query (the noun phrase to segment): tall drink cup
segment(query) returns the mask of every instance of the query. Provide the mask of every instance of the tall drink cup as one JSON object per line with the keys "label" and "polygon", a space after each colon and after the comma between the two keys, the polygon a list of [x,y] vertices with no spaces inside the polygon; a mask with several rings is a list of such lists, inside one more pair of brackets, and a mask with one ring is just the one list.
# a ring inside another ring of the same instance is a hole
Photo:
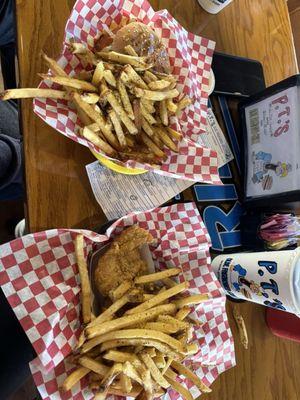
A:
{"label": "tall drink cup", "polygon": [[212,14],[216,14],[233,1],[231,0],[198,0],[199,4],[208,12]]}

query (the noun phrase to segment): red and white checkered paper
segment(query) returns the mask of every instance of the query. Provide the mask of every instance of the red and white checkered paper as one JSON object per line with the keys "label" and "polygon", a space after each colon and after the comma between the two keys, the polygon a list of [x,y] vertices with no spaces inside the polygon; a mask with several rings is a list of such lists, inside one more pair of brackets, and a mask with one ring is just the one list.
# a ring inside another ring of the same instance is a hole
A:
{"label": "red and white checkered paper", "polygon": [[[174,118],[174,128],[182,132],[184,137],[179,146],[179,154],[175,153],[170,150],[166,150],[168,158],[162,165],[153,167],[148,164],[142,164],[131,160],[125,163],[115,160],[119,164],[132,168],[143,168],[167,176],[201,182],[212,183],[220,183],[218,172],[217,153],[196,143],[199,135],[206,129],[207,100],[208,96],[206,89],[209,81],[213,51],[215,44],[214,42],[188,32],[165,10],[154,12],[147,0],[77,0],[66,26],[63,50],[58,62],[69,75],[76,73],[84,69],[78,58],[70,53],[66,45],[71,39],[87,44],[92,48],[94,41],[102,30],[113,23],[119,25],[127,18],[135,18],[152,27],[162,39],[168,51],[173,74],[178,78],[178,88],[180,92],[188,95],[193,99],[193,103],[180,116],[179,120]],[[81,123],[74,108],[71,103],[63,100],[45,99],[39,98],[34,100],[34,111],[48,124],[64,135],[105,156],[98,147],[85,139],[76,135]],[[57,84],[42,80],[40,87],[60,88]]]}
{"label": "red and white checkered paper", "polygon": [[[69,393],[61,393],[59,388],[67,375],[74,367],[68,360],[68,356],[74,348],[81,331],[79,295],[80,291],[80,281],[74,251],[74,240],[78,231],[62,229],[55,229],[28,235],[0,246],[0,285],[37,354],[37,358],[30,364],[34,379],[43,399],[51,400],[58,399],[92,399],[94,394],[87,388],[87,381],[84,377]],[[156,240],[156,244],[150,248],[156,269],[174,266],[183,268],[179,277],[180,281],[187,280],[190,284],[189,293],[194,294],[210,292],[211,299],[197,306],[193,312],[193,317],[203,322],[202,327],[195,330],[194,341],[199,342],[200,352],[193,357],[192,368],[209,386],[219,374],[235,364],[233,338],[229,327],[225,309],[225,295],[211,269],[209,251],[210,239],[195,204],[188,203],[173,205],[144,212],[133,213],[118,220],[107,230],[106,235],[99,235],[89,231],[80,231],[85,235],[86,255],[94,248],[106,243],[125,227],[136,224],[150,232]],[[195,397],[201,393],[190,381],[183,381]],[[164,398],[174,400],[180,396],[176,393],[170,390]]]}

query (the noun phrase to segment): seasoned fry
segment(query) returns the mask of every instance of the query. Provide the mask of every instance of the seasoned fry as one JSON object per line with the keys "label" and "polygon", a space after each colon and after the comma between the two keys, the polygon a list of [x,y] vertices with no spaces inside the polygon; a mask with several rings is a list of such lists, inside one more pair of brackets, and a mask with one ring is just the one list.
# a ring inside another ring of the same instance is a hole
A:
{"label": "seasoned fry", "polygon": [[183,353],[186,355],[192,355],[196,354],[199,350],[199,348],[197,344],[195,343],[190,343],[192,344],[187,344],[186,347],[186,351]]}
{"label": "seasoned fry", "polygon": [[171,268],[158,272],[142,276],[136,277],[134,281],[136,285],[137,284],[143,284],[151,282],[153,282],[165,279],[165,278],[178,275],[181,271],[181,269],[179,268]]}
{"label": "seasoned fry", "polygon": [[155,108],[153,102],[153,101],[148,100],[141,98],[141,101],[147,111],[151,114],[155,112]]}
{"label": "seasoned fry", "polygon": [[172,325],[176,327],[178,331],[179,330],[183,330],[187,328],[188,328],[189,324],[187,322],[181,321],[168,315],[159,315],[158,320],[159,321],[167,323]]}
{"label": "seasoned fry", "polygon": [[151,299],[127,311],[126,314],[129,315],[144,311],[155,306],[159,304],[165,300],[178,294],[185,290],[189,287],[189,283],[187,282],[183,282],[183,283],[176,285],[176,286],[156,295]]}
{"label": "seasoned fry", "polygon": [[50,98],[57,99],[70,100],[70,96],[67,92],[59,90],[50,89],[28,88],[22,88],[18,89],[10,89],[6,90],[1,93],[0,94],[0,100],[20,99],[25,98]]}
{"label": "seasoned fry", "polygon": [[150,90],[162,90],[168,88],[170,86],[170,82],[166,80],[155,80],[157,81],[153,81],[148,84]]}
{"label": "seasoned fry", "polygon": [[[174,372],[169,368],[171,364],[174,359],[171,357],[167,357],[167,360],[165,365],[163,369],[162,370],[162,374],[165,375],[165,372],[168,370]],[[176,375],[175,378],[176,380]]]}
{"label": "seasoned fry", "polygon": [[141,138],[144,143],[151,149],[156,156],[160,158],[164,158],[165,157],[165,153],[147,136],[148,135],[142,132],[141,134]]}
{"label": "seasoned fry", "polygon": [[160,138],[166,146],[172,150],[172,151],[177,152],[178,152],[178,150],[177,146],[168,135],[163,127],[156,127],[155,130]]}
{"label": "seasoned fry", "polygon": [[163,369],[165,367],[166,363],[164,356],[159,351],[158,354],[153,357],[153,360],[158,367],[159,369]]}
{"label": "seasoned fry", "polygon": [[99,375],[104,377],[108,372],[109,371],[109,367],[106,366],[98,361],[86,356],[81,356],[78,361],[81,366],[87,368],[92,371]]}
{"label": "seasoned fry", "polygon": [[169,373],[169,369],[165,374],[166,379],[170,384],[173,388],[175,390],[182,396],[184,400],[193,400],[193,398],[189,391],[185,388],[178,382],[174,379],[173,379],[169,376],[173,376]]}
{"label": "seasoned fry", "polygon": [[135,88],[134,89],[135,95],[138,97],[142,97],[148,100],[159,101],[161,101],[170,98],[174,98],[178,96],[179,94],[178,90],[176,89],[169,90],[165,91],[154,91],[143,89],[137,87]]}
{"label": "seasoned fry", "polygon": [[166,100],[164,100],[159,103],[159,112],[161,121],[163,125],[167,126],[169,122],[168,119],[168,114],[167,109]]}
{"label": "seasoned fry", "polygon": [[132,388],[132,385],[131,380],[128,376],[123,373],[120,376],[120,382],[122,389],[124,393],[128,393],[131,392]]}
{"label": "seasoned fry", "polygon": [[81,296],[82,312],[83,322],[86,324],[90,322],[91,318],[91,290],[86,260],[84,254],[84,238],[81,234],[76,236],[75,241],[75,249],[76,259],[80,277],[81,283]]}
{"label": "seasoned fry", "polygon": [[167,389],[170,385],[168,381],[163,376],[153,360],[147,352],[141,352],[140,357],[144,363],[147,368],[148,370],[149,368],[152,377],[159,385],[165,389]]}
{"label": "seasoned fry", "polygon": [[99,95],[95,93],[83,93],[85,94],[81,94],[83,95],[81,96],[84,101],[89,104],[96,104],[99,100]]}
{"label": "seasoned fry", "polygon": [[200,378],[199,378],[190,370],[182,364],[177,362],[178,361],[173,361],[171,365],[171,367],[175,369],[179,374],[183,375],[190,380],[198,387],[200,391],[204,393],[208,393],[211,392],[211,389],[202,382]]}
{"label": "seasoned fry", "polygon": [[152,71],[147,70],[146,72],[145,70],[144,76],[144,80],[149,84],[150,82],[157,81],[158,79],[156,75],[151,72]]}
{"label": "seasoned fry", "polygon": [[104,71],[105,69],[104,65],[102,61],[99,61],[97,64],[93,74],[92,80],[92,84],[95,86],[98,86],[102,80],[104,75]]}
{"label": "seasoned fry", "polygon": [[70,42],[68,46],[70,50],[73,54],[86,54],[88,50],[88,49],[85,44],[76,42]]}
{"label": "seasoned fry", "polygon": [[124,396],[133,397],[133,398],[137,397],[142,390],[142,386],[141,386],[137,384],[133,384],[132,391],[131,389],[130,393],[124,393],[124,391],[120,388],[115,388],[113,384],[108,388],[107,394],[110,395],[114,395],[124,397]]}
{"label": "seasoned fry", "polygon": [[66,72],[62,69],[56,61],[48,56],[42,51],[41,53],[42,57],[47,63],[53,74],[56,75],[66,77],[68,76]]}
{"label": "seasoned fry", "polygon": [[126,352],[124,352],[116,350],[110,350],[105,354],[104,353],[103,358],[107,360],[113,361],[115,362],[124,363],[127,361],[131,362],[132,363],[136,361],[137,360],[137,356],[134,354]]}
{"label": "seasoned fry", "polygon": [[145,70],[152,67],[150,66],[152,65],[147,64],[147,58],[145,57],[140,57],[132,56],[112,51],[108,52],[105,52],[101,51],[103,52],[98,52],[97,55],[104,60],[109,61],[114,61],[120,64],[129,64],[140,70]]}
{"label": "seasoned fry", "polygon": [[77,106],[83,110],[90,118],[98,124],[105,137],[110,144],[116,149],[119,149],[120,147],[119,143],[117,139],[113,134],[109,127],[108,127],[104,118],[101,114],[102,113],[97,112],[90,104],[88,104],[82,100],[81,96],[77,93],[73,93],[73,100]]}
{"label": "seasoned fry", "polygon": [[144,120],[145,120],[151,125],[155,124],[157,122],[155,118],[150,114],[144,106],[142,102],[141,102],[140,106],[142,115]]}
{"label": "seasoned fry", "polygon": [[129,81],[133,83],[137,86],[143,89],[148,89],[148,86],[144,81],[137,73],[133,68],[131,65],[126,65],[124,69],[125,72],[128,77]]}
{"label": "seasoned fry", "polygon": [[90,372],[91,371],[87,368],[83,367],[79,367],[79,368],[72,372],[65,380],[62,385],[62,388],[65,392],[71,389],[76,383]]}
{"label": "seasoned fry", "polygon": [[144,370],[143,372],[142,370],[141,376],[143,384],[144,390],[145,388],[146,396],[147,400],[152,400],[153,398],[153,394],[154,390],[151,378],[151,375],[149,370]]}
{"label": "seasoned fry", "polygon": [[164,333],[169,333],[169,334],[177,332],[178,330],[173,324],[169,324],[164,322],[149,322],[145,324],[144,328],[147,329],[155,330],[160,331]]}
{"label": "seasoned fry", "polygon": [[113,109],[112,109],[108,111],[108,113],[109,117],[114,127],[115,132],[118,138],[120,145],[122,148],[126,148],[127,146],[126,140],[125,137],[121,124],[117,115]]}
{"label": "seasoned fry", "polygon": [[181,134],[178,132],[169,127],[166,128],[170,136],[174,138],[175,139],[180,141],[182,138],[182,134]]}
{"label": "seasoned fry", "polygon": [[90,92],[96,92],[97,88],[93,85],[90,83],[83,80],[78,79],[69,77],[57,76],[53,76],[45,74],[37,74],[43,79],[48,80],[61,85],[72,88],[80,90],[84,90]]}
{"label": "seasoned fry", "polygon": [[191,99],[189,97],[185,96],[184,98],[180,100],[177,104],[177,108],[176,115],[179,115],[181,111],[182,110],[192,103]]}
{"label": "seasoned fry", "polygon": [[108,155],[113,156],[117,155],[116,154],[116,151],[106,142],[99,136],[99,134],[93,131],[86,126],[82,131],[82,136],[97,146],[104,152]]}
{"label": "seasoned fry", "polygon": [[128,55],[134,56],[137,57],[138,55],[134,49],[131,45],[128,45],[124,47],[124,49]]}
{"label": "seasoned fry", "polygon": [[182,321],[190,314],[191,310],[191,308],[187,306],[185,306],[181,308],[176,314],[175,318],[178,320]]}
{"label": "seasoned fry", "polygon": [[179,308],[190,305],[198,304],[205,301],[209,299],[209,294],[205,293],[206,294],[195,295],[189,296],[175,301],[174,304]]}
{"label": "seasoned fry", "polygon": [[89,71],[83,70],[81,71],[73,77],[75,77],[75,78],[91,82],[92,81],[93,71]]}
{"label": "seasoned fry", "polygon": [[171,313],[175,311],[175,306],[172,304],[167,304],[165,305],[158,306],[144,312],[136,313],[138,314],[124,316],[113,320],[113,321],[102,322],[101,324],[98,324],[91,327],[87,327],[86,331],[85,331],[88,338],[91,339],[94,337],[116,330],[124,328],[153,319],[159,315],[163,313]]}
{"label": "seasoned fry", "polygon": [[133,365],[128,361],[127,360],[124,364],[123,372],[130,378],[138,383],[143,386],[143,382],[137,371]]}
{"label": "seasoned fry", "polygon": [[113,302],[119,299],[123,296],[129,291],[132,286],[132,282],[128,280],[127,280],[123,282],[114,290],[109,295]]}
{"label": "seasoned fry", "polygon": [[145,118],[142,118],[142,127],[144,131],[145,131],[148,136],[152,137],[154,134],[154,132],[151,126]]}
{"label": "seasoned fry", "polygon": [[166,102],[167,109],[170,113],[175,114],[177,110],[177,106],[173,101],[172,99],[167,99]]}
{"label": "seasoned fry", "polygon": [[115,379],[115,378],[123,372],[123,367],[121,363],[115,363],[109,370],[103,378],[100,383],[100,390],[102,391],[106,391],[111,384]]}
{"label": "seasoned fry", "polygon": [[93,123],[89,125],[86,127],[94,132],[100,132],[100,129],[98,124],[97,123]]}
{"label": "seasoned fry", "polygon": [[165,286],[169,288],[173,287],[177,285],[176,281],[173,280],[169,278],[165,278],[162,280]]}
{"label": "seasoned fry", "polygon": [[108,84],[114,87],[116,87],[116,80],[111,70],[104,70],[103,75],[104,78]]}
{"label": "seasoned fry", "polygon": [[182,344],[176,339],[170,336],[158,331],[143,329],[123,329],[125,330],[113,331],[96,337],[86,342],[82,347],[82,354],[87,352],[96,346],[101,344],[107,341],[122,339],[134,339],[138,338],[143,339],[157,340],[168,345],[173,349],[180,352],[184,351]]}
{"label": "seasoned fry", "polygon": [[245,349],[248,349],[248,336],[247,331],[243,317],[242,317],[237,309],[238,308],[233,308],[233,315],[237,325],[239,331],[240,339],[242,344]]}
{"label": "seasoned fry", "polygon": [[128,115],[129,118],[133,120],[134,119],[134,115],[133,110],[129,97],[125,86],[122,80],[120,78],[117,82],[117,88],[119,92],[121,99],[122,102],[125,110]]}
{"label": "seasoned fry", "polygon": [[76,349],[80,349],[84,343],[86,339],[84,332],[85,331],[82,331],[79,337],[78,341],[76,345]]}

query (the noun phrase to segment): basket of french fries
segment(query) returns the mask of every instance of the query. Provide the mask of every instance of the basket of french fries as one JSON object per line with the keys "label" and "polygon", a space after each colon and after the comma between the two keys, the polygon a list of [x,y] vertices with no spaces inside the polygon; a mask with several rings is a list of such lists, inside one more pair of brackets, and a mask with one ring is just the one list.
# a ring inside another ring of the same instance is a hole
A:
{"label": "basket of french fries", "polygon": [[34,112],[59,132],[89,148],[98,159],[111,166],[115,165],[129,170],[136,169],[140,172],[150,170],[172,177],[219,184],[217,152],[202,146],[199,138],[205,129],[209,80],[214,42],[187,32],[166,10],[154,12],[146,0],[128,0],[117,2],[109,0],[78,0],[66,25],[63,53],[57,61],[42,52],[42,56],[49,69],[48,74],[40,73],[43,80],[37,89],[15,89],[2,92],[2,99],[34,97]]}
{"label": "basket of french fries", "polygon": [[43,399],[104,399],[111,395],[151,399],[161,397],[192,400],[202,393],[209,393],[211,385],[218,375],[235,364],[233,341],[225,310],[225,296],[209,264],[209,237],[194,203],[185,203],[129,215],[117,221],[102,236],[90,231],[52,230],[29,235],[0,246],[0,284],[3,291],[34,348],[38,357],[29,364],[34,380]]}

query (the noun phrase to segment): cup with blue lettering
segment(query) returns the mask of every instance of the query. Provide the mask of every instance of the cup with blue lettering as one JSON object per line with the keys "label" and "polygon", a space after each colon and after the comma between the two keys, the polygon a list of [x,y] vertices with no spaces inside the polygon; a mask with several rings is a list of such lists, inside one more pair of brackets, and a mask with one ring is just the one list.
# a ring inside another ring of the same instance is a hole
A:
{"label": "cup with blue lettering", "polygon": [[281,310],[293,313],[300,316],[300,248],[292,250],[245,253],[226,254],[218,256],[212,261],[212,267],[218,278],[222,286],[229,296],[250,301]]}

